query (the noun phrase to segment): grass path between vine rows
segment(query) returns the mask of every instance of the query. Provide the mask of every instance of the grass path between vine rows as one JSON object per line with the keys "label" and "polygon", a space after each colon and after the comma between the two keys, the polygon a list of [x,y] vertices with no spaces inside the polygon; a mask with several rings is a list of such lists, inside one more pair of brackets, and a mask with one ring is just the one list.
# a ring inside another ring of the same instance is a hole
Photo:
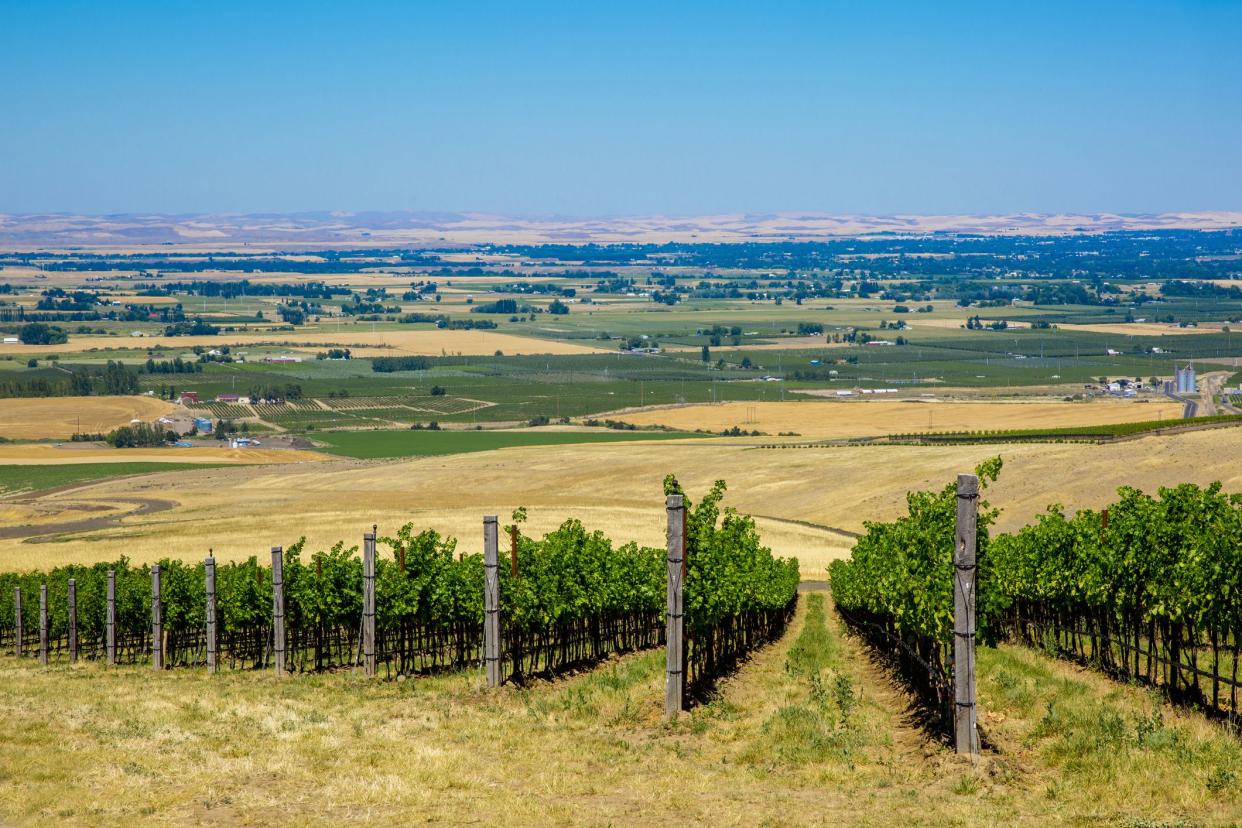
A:
{"label": "grass path between vine rows", "polygon": [[327,823],[569,825],[862,825],[1227,824],[1238,821],[1238,741],[1218,727],[1157,705],[1136,688],[1120,687],[1032,651],[1010,648],[980,652],[980,692],[988,734],[1000,747],[975,768],[926,738],[904,719],[905,697],[841,630],[825,596],[806,596],[785,638],[761,651],[721,686],[719,697],[668,726],[661,722],[663,651],[635,654],[554,683],[487,691],[475,672],[389,682],[367,682],[345,673],[277,680],[269,674],[177,670],[154,675],[149,668],[62,664],[41,670],[33,661],[0,657],[0,824],[323,824]]}

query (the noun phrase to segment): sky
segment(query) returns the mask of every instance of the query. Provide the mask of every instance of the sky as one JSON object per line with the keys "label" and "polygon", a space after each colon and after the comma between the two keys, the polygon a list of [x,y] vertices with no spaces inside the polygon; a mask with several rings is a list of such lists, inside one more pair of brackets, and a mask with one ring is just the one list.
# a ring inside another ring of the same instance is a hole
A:
{"label": "sky", "polygon": [[0,212],[289,212],[331,210],[473,211],[532,216],[685,215],[782,212],[862,213],[1153,212],[1242,209],[1242,0],[1206,2],[727,2],[322,2],[71,2],[0,0]]}

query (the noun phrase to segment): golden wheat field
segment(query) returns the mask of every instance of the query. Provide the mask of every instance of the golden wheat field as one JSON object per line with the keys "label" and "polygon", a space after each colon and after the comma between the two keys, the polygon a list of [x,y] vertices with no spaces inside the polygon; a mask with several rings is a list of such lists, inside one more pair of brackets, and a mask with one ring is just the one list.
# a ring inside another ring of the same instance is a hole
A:
{"label": "golden wheat field", "polygon": [[174,410],[175,406],[168,402],[145,396],[99,396],[84,397],[13,398],[0,401],[0,437],[15,439],[67,439],[77,431],[84,433],[105,433],[135,419],[148,421]]}
{"label": "golden wheat field", "polygon": [[0,345],[0,353],[31,355],[111,348],[152,348],[158,346],[171,349],[187,349],[197,346],[255,347],[262,344],[286,347],[292,351],[316,351],[328,347],[349,347],[360,357],[376,356],[461,354],[466,355],[493,355],[497,350],[509,355],[578,354],[598,352],[596,348],[563,341],[548,340],[477,330],[372,330],[359,326],[346,326],[339,330],[309,329],[290,332],[226,332],[213,336],[149,336],[141,337],[71,336],[68,345],[36,345],[10,344]]}
{"label": "golden wheat field", "polygon": [[952,401],[919,399],[885,400],[853,399],[786,402],[745,402],[691,405],[616,415],[618,419],[638,425],[659,425],[682,430],[704,429],[718,432],[736,426],[749,431],[757,430],[773,435],[791,432],[807,437],[829,439],[884,436],[895,433],[965,431],[1079,426],[1180,418],[1182,405],[1165,401],[1138,403],[1126,400],[1001,402]]}
{"label": "golden wheat field", "polygon": [[171,555],[199,559],[211,547],[221,559],[245,558],[305,535],[313,547],[325,547],[342,538],[355,542],[374,523],[382,535],[408,521],[455,535],[465,549],[479,547],[483,514],[507,515],[520,505],[530,509],[529,531],[544,532],[573,516],[617,539],[663,544],[662,476],[674,472],[696,499],[718,478],[730,482],[726,503],[756,517],[763,538],[778,554],[800,558],[805,577],[820,577],[831,559],[845,555],[866,520],[890,519],[902,511],[907,490],[942,486],[988,457],[1000,454],[1006,462],[1001,478],[986,496],[1001,510],[1000,529],[1011,529],[1028,521],[1052,502],[1097,508],[1109,502],[1121,484],[1148,489],[1189,481],[1205,484],[1220,479],[1230,491],[1242,491],[1242,430],[1226,429],[1147,438],[1108,445],[1046,444],[935,447],[881,446],[767,449],[732,440],[529,447],[391,462],[336,460],[317,463],[170,472],[81,486],[69,492],[5,502],[5,522],[49,524],[91,516],[132,514],[146,498],[167,501],[167,508],[87,531],[45,534],[41,544],[17,538],[0,539],[0,569],[20,569],[115,558],[123,553],[138,561]]}

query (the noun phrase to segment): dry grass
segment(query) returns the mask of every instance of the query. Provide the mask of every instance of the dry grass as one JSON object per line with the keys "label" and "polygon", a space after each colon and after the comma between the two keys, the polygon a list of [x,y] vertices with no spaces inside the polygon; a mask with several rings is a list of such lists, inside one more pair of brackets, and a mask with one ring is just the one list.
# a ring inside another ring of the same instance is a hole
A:
{"label": "dry grass", "polygon": [[14,398],[4,400],[0,407],[0,436],[15,439],[68,438],[77,431],[84,433],[105,433],[136,419],[149,421],[176,409],[172,403],[146,396],[100,396],[87,397]]}
{"label": "dry grass", "polygon": [[806,449],[758,449],[730,440],[535,447],[379,463],[346,460],[261,467],[217,468],[106,482],[37,499],[31,508],[72,509],[103,505],[113,509],[119,497],[149,497],[176,501],[176,508],[109,528],[37,544],[0,539],[0,569],[27,568],[71,561],[99,561],[125,554],[138,561],[172,555],[200,559],[211,546],[220,558],[243,558],[306,534],[312,545],[326,547],[340,538],[357,539],[374,522],[385,533],[408,521],[457,535],[465,548],[478,548],[482,514],[506,515],[520,504],[530,508],[530,531],[543,532],[569,517],[578,517],[618,539],[663,544],[661,477],[671,471],[697,496],[720,477],[732,485],[725,502],[758,517],[763,536],[778,554],[799,557],[805,577],[821,577],[829,559],[848,553],[851,540],[828,527],[860,532],[864,520],[891,519],[902,511],[907,490],[941,486],[991,455],[1002,454],[1006,469],[987,497],[1003,511],[999,528],[1011,529],[1026,522],[1052,502],[1097,508],[1113,500],[1116,487],[1127,484],[1149,490],[1186,481],[1205,483],[1220,479],[1230,491],[1242,491],[1242,430],[1228,429],[1148,438],[1109,445],[1063,444],[927,447],[888,446]]}
{"label": "dry grass", "polygon": [[1160,401],[1139,404],[1124,400],[1012,402],[991,402],[857,399],[845,401],[747,402],[693,405],[616,415],[619,419],[639,425],[662,425],[681,430],[705,429],[718,432],[735,426],[776,435],[786,431],[813,438],[872,437],[919,431],[969,431],[1026,428],[1048,428],[1180,418],[1181,405]]}
{"label": "dry grass", "polygon": [[1110,685],[1025,650],[981,652],[980,698],[990,735],[1000,749],[973,768],[904,723],[904,699],[839,628],[804,602],[786,638],[759,653],[722,687],[719,698],[668,726],[660,721],[662,651],[623,658],[553,684],[485,691],[476,673],[371,683],[345,673],[276,680],[269,674],[226,672],[211,678],[201,669],[152,674],[150,668],[60,664],[48,668],[0,657],[0,707],[9,735],[0,745],[0,821],[10,824],[319,824],[490,823],[502,815],[505,825],[957,825],[1131,824],[1150,817],[1204,825],[1227,824],[1242,815],[1228,765],[1240,761],[1237,741],[1201,720],[1153,705],[1138,690]]}
{"label": "dry grass", "polygon": [[436,355],[442,354],[491,355],[498,350],[509,355],[597,353],[599,349],[564,341],[546,340],[478,330],[414,330],[374,331],[362,326],[346,326],[339,331],[306,329],[289,332],[224,333],[215,336],[143,337],[71,336],[68,345],[46,345],[0,344],[0,354],[36,355],[42,353],[82,352],[92,348],[150,348],[158,346],[182,350],[198,345],[216,347],[223,345],[244,348],[263,343],[286,343],[289,351],[313,352],[331,346],[351,347],[357,356]]}

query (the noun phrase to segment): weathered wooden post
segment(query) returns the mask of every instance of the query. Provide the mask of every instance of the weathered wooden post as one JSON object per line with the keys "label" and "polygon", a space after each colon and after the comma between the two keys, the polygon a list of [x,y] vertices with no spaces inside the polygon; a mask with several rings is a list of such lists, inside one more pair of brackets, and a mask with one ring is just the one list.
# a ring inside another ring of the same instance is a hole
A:
{"label": "weathered wooden post", "polygon": [[375,676],[377,672],[376,643],[376,597],[375,588],[376,566],[376,533],[364,533],[363,564],[364,591],[363,598],[363,634],[364,674],[369,677]]}
{"label": "weathered wooden post", "polygon": [[116,665],[116,575],[115,570],[109,570],[107,574],[106,601],[106,624],[105,631],[106,665]]}
{"label": "weathered wooden post", "polygon": [[151,572],[152,596],[152,665],[155,670],[163,670],[163,640],[160,573],[160,565],[152,565]]}
{"label": "weathered wooden post", "polygon": [[69,579],[67,589],[68,615],[69,657],[70,664],[76,662],[78,655],[77,605],[76,596],[76,579]]}
{"label": "weathered wooden post", "polygon": [[488,687],[497,687],[500,683],[499,589],[497,515],[486,515],[484,519],[485,611],[484,626],[484,657]]}
{"label": "weathered wooden post", "polygon": [[14,599],[15,601],[15,656],[20,658],[23,654],[23,635],[24,637],[21,597],[21,587],[15,587]]}
{"label": "weathered wooden post", "polygon": [[39,633],[40,639],[39,660],[42,665],[47,665],[49,661],[48,653],[49,643],[49,628],[47,598],[47,587],[44,583],[40,588]]}
{"label": "weathered wooden post", "polygon": [[286,639],[283,570],[283,549],[279,546],[271,548],[272,566],[273,625],[273,641],[275,673],[278,677],[286,675]]}
{"label": "weathered wooden post", "polygon": [[214,674],[217,670],[217,632],[216,609],[216,573],[214,556],[209,555],[205,561],[205,579],[206,601],[205,613],[206,621],[206,655],[208,672]]}
{"label": "weathered wooden post", "polygon": [[977,723],[975,667],[976,545],[977,512],[979,491],[978,477],[964,473],[957,478],[957,504],[954,561],[954,722],[956,750],[958,754],[977,756],[980,751]]}
{"label": "weathered wooden post", "polygon": [[682,495],[668,495],[666,501],[667,521],[667,596],[666,619],[666,686],[665,719],[670,721],[676,718],[683,705],[685,681],[684,666],[684,608],[683,604],[685,541],[684,503]]}

